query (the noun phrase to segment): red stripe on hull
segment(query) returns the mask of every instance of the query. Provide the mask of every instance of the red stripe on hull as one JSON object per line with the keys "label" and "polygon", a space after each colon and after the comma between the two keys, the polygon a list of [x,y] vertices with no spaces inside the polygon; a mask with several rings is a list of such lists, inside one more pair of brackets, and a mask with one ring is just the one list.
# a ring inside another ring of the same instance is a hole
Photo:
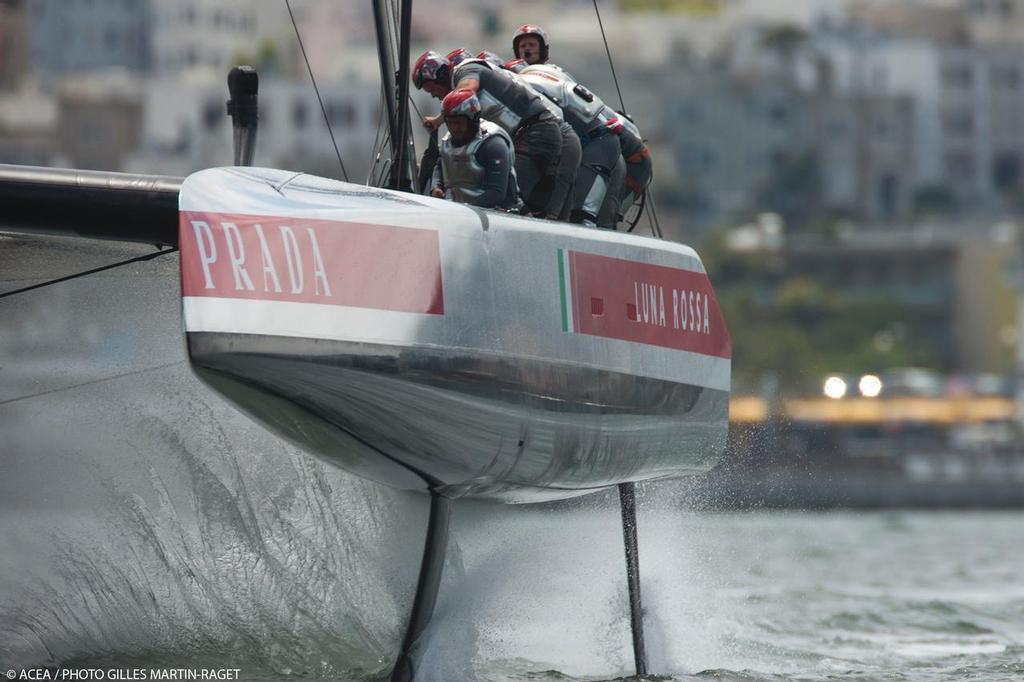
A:
{"label": "red stripe on hull", "polygon": [[312,303],[442,315],[444,311],[439,242],[437,231],[382,225],[310,219],[181,211],[179,227],[181,252],[182,293],[187,297],[215,297]]}
{"label": "red stripe on hull", "polygon": [[731,341],[707,274],[674,268],[579,252],[569,251],[569,257],[572,291],[574,330],[579,333],[640,343],[726,358],[731,357]]}

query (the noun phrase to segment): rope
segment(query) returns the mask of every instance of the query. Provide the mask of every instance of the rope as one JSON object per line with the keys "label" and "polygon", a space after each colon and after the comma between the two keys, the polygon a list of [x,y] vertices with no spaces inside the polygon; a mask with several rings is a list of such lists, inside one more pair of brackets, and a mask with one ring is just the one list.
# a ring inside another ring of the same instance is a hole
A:
{"label": "rope", "polygon": [[284,0],[302,53],[317,97],[340,165],[345,182],[349,182],[349,178],[338,147],[324,103],[316,83],[294,16],[290,4],[290,0]]}
{"label": "rope", "polygon": [[630,223],[626,233],[632,233],[643,215],[647,199],[647,191],[645,190],[634,205],[638,209],[635,216]]}
{"label": "rope", "polygon": [[660,221],[657,216],[653,194],[649,185],[646,192],[650,201],[650,207],[649,218],[651,222],[652,234],[658,238],[663,240],[663,234],[660,225]]}
{"label": "rope", "polygon": [[374,170],[380,159],[382,147],[378,147],[381,143],[381,133],[386,115],[386,104],[384,97],[383,89],[382,87],[379,105],[380,113],[373,143],[371,149],[366,185],[370,186]]}
{"label": "rope", "polygon": [[0,406],[34,398],[101,383],[117,379],[168,368],[177,365],[184,364],[184,361],[180,360],[143,369],[131,371],[71,385],[0,401]]}
{"label": "rope", "polygon": [[620,101],[620,109],[624,115],[626,111],[622,94],[617,77],[612,56],[606,36],[597,2],[597,0],[593,0],[593,4],[598,21],[604,43],[617,93]]}
{"label": "rope", "polygon": [[[620,112],[626,116],[626,109],[623,96],[618,81],[613,59],[604,29],[603,24],[598,6],[597,0],[593,0],[593,4],[601,32],[615,86],[620,102]],[[651,226],[652,234],[661,240],[663,236],[656,211],[653,194],[649,185],[645,193],[646,197],[644,203],[645,208],[648,200],[650,203],[650,210],[648,216]],[[629,230],[630,232],[636,223]],[[639,214],[636,219],[639,220]]]}
{"label": "rope", "polygon": [[394,63],[397,64],[399,55],[400,45],[400,15],[397,0],[390,0],[391,15],[388,17],[389,21],[389,27],[392,33],[392,45],[394,49],[392,56]]}
{"label": "rope", "polygon": [[147,254],[111,264],[33,285],[2,293],[0,293],[0,298],[3,298],[60,283],[77,278],[97,273],[141,261],[151,260],[164,255],[179,251],[178,246],[173,248],[160,250],[154,253]]}

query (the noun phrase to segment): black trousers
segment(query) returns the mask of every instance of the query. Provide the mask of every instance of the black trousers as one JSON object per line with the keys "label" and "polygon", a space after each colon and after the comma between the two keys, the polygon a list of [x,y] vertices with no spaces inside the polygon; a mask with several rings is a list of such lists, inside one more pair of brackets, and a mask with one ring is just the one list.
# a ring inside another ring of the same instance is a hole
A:
{"label": "black trousers", "polygon": [[547,197],[540,196],[536,191],[544,178],[555,174],[562,151],[562,134],[557,120],[552,118],[539,121],[517,131],[513,138],[516,157],[515,166],[521,196],[529,209],[535,211],[546,211],[546,204],[551,192],[544,193]]}

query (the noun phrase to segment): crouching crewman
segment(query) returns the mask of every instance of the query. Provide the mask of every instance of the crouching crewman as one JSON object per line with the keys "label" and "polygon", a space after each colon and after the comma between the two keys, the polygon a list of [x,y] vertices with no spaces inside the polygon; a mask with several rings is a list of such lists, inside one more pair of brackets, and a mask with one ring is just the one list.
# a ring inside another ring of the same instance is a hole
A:
{"label": "crouching crewman", "polygon": [[442,114],[448,130],[440,145],[440,155],[434,172],[431,195],[438,198],[446,198],[484,208],[515,208],[518,204],[518,190],[515,169],[515,152],[511,136],[498,125],[482,119],[480,101],[472,90],[451,91],[442,101]]}

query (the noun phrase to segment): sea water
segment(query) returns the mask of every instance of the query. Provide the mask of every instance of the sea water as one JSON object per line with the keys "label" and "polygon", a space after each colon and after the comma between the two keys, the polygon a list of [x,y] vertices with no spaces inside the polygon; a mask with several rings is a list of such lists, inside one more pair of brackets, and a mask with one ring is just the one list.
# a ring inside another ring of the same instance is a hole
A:
{"label": "sea water", "polygon": [[[335,471],[264,432],[198,383],[184,363],[173,261],[142,264],[123,274],[80,280],[5,301],[0,328],[0,672],[105,671],[124,679],[137,670],[236,670],[240,680],[316,679],[364,680],[385,678],[398,647],[412,598],[428,510],[425,496],[394,491]],[[680,488],[665,483],[639,487],[640,562],[649,668],[663,679],[781,680],[880,679],[1024,679],[1024,513],[703,513],[690,510]],[[633,667],[621,532],[616,495],[596,495],[558,506],[508,507],[472,502],[456,503],[444,579],[433,622],[417,650],[421,680],[608,680],[630,675]]]}

